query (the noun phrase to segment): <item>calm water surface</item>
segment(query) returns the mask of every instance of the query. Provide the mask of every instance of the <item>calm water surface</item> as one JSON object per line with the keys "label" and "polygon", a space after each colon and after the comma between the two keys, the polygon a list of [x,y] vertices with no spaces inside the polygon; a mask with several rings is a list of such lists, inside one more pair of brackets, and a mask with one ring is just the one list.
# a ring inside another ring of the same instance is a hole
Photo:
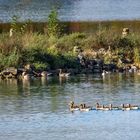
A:
{"label": "calm water surface", "polygon": [[74,100],[77,104],[84,102],[95,107],[95,103],[98,102],[105,104],[111,103],[115,105],[119,105],[122,103],[127,103],[136,104],[140,105],[140,76],[133,75],[127,74],[108,74],[104,78],[99,75],[82,75],[65,79],[60,79],[57,77],[50,77],[48,80],[44,79],[36,79],[28,81],[6,80],[0,81],[0,140],[66,140],[64,139],[70,140],[74,139],[79,140],[86,140],[84,139],[93,140],[133,140],[131,139],[139,140],[140,136],[140,120],[139,122],[140,111],[105,111],[107,112],[97,111],[93,110],[89,112],[78,112],[71,113],[68,108],[68,104],[70,100]]}
{"label": "calm water surface", "polygon": [[56,4],[59,8],[59,16],[62,21],[84,21],[105,20],[129,20],[140,19],[140,1],[138,0],[0,0],[0,22],[6,22],[11,21],[11,16],[16,15],[20,17],[20,20],[25,20],[30,19],[34,21],[46,21],[51,8],[55,6]]}

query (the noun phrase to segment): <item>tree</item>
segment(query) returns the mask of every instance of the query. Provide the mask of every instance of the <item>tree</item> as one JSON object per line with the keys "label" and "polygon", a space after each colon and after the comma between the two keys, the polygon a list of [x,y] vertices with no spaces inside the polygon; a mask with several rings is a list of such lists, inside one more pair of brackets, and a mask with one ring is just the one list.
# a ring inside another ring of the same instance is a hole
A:
{"label": "tree", "polygon": [[60,33],[61,29],[58,17],[58,13],[56,9],[55,9],[51,10],[51,11],[48,17],[48,18],[47,33],[49,37],[55,36],[53,37],[59,37],[60,35]]}

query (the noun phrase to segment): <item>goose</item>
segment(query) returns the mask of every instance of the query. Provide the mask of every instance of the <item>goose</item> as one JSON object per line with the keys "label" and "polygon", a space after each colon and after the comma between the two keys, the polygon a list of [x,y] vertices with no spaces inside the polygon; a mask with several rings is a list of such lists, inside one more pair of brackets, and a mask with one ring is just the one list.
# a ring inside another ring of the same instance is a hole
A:
{"label": "goose", "polygon": [[99,105],[99,103],[96,103],[96,110],[103,110],[103,106]]}
{"label": "goose", "polygon": [[24,80],[28,80],[33,77],[32,76],[32,75],[25,72],[24,73],[23,71],[22,76]]}
{"label": "goose", "polygon": [[136,105],[130,105],[130,109],[133,110],[138,110],[140,108]]}
{"label": "goose", "polygon": [[102,107],[103,109],[101,110],[106,111],[110,110],[110,107],[104,106],[104,104]]}
{"label": "goose", "polygon": [[46,77],[52,75],[52,73],[48,73],[47,71],[43,71],[41,74],[42,77]]}
{"label": "goose", "polygon": [[80,104],[80,111],[87,111],[87,112],[91,110],[92,108],[90,106],[86,106],[86,104]]}
{"label": "goose", "polygon": [[108,73],[108,72],[104,70],[102,72],[102,76],[106,76],[104,75]]}
{"label": "goose", "polygon": [[124,104],[121,105],[123,111],[126,110],[127,111],[131,110],[130,104],[127,104],[127,106],[124,106]]}
{"label": "goose", "polygon": [[109,106],[110,110],[119,110],[119,107],[113,107],[112,103],[111,105],[110,103]]}
{"label": "goose", "polygon": [[69,105],[69,106],[70,111],[75,111],[79,110],[79,106],[75,105],[74,106],[74,101],[71,101]]}
{"label": "goose", "polygon": [[67,77],[71,74],[69,73],[63,73],[61,68],[59,72],[59,77]]}

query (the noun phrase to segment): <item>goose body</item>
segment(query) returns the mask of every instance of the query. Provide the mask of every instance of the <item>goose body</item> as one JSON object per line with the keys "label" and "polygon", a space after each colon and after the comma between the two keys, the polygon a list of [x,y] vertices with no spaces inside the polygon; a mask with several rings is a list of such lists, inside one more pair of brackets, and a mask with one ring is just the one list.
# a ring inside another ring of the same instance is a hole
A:
{"label": "goose body", "polygon": [[111,105],[113,104],[109,104],[110,111],[111,110],[119,110],[119,107],[113,106]]}
{"label": "goose body", "polygon": [[70,112],[71,111],[78,111],[79,110],[79,106],[75,105],[73,101],[71,101],[69,105]]}
{"label": "goose body", "polygon": [[71,74],[69,73],[62,73],[58,75],[61,77],[67,77]]}
{"label": "goose body", "polygon": [[79,109],[79,107],[72,107],[71,106],[70,111],[78,111]]}
{"label": "goose body", "polygon": [[122,110],[124,111],[128,111],[131,110],[130,104],[127,104],[127,106],[124,106],[124,104],[120,105],[122,106]]}
{"label": "goose body", "polygon": [[140,108],[136,105],[130,105],[131,110],[138,110]]}
{"label": "goose body", "polygon": [[103,109],[101,110],[105,111],[109,111],[110,109],[110,107],[107,107],[103,105]]}
{"label": "goose body", "polygon": [[126,110],[127,111],[132,110],[130,108],[126,107],[127,108],[122,108],[122,110]]}
{"label": "goose body", "polygon": [[96,110],[103,110],[103,106],[99,105],[99,103],[96,103]]}
{"label": "goose body", "polygon": [[92,108],[90,106],[86,106],[86,104],[81,104],[80,107],[80,111],[86,111],[87,112],[91,110]]}
{"label": "goose body", "polygon": [[119,107],[112,107],[112,110],[119,110]]}
{"label": "goose body", "polygon": [[61,68],[59,72],[59,77],[67,77],[71,74],[69,73],[63,73]]}
{"label": "goose body", "polygon": [[103,69],[102,76],[106,76],[104,75],[108,73],[108,72],[104,70]]}
{"label": "goose body", "polygon": [[105,71],[103,71],[102,74],[102,76],[105,76]]}
{"label": "goose body", "polygon": [[24,80],[28,80],[34,77],[32,76],[34,75],[29,74],[25,72],[22,73],[22,77]]}
{"label": "goose body", "polygon": [[49,73],[45,71],[44,70],[41,74],[42,77],[46,77],[52,75],[52,73]]}

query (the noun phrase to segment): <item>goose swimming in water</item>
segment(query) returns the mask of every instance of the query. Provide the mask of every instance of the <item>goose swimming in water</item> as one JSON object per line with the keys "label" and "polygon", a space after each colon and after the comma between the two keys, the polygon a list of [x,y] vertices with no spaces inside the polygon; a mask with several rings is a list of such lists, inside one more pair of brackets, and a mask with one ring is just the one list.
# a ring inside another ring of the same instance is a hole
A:
{"label": "goose swimming in water", "polygon": [[104,70],[102,72],[102,76],[104,76],[109,73],[110,72],[108,72]]}
{"label": "goose swimming in water", "polygon": [[63,73],[61,68],[59,71],[59,77],[67,77],[71,74],[69,73]]}
{"label": "goose swimming in water", "polygon": [[41,74],[42,77],[46,77],[52,75],[52,73],[48,73],[47,71],[43,71]]}
{"label": "goose swimming in water", "polygon": [[70,112],[71,111],[75,111],[79,110],[79,106],[75,105],[74,102],[75,101],[71,101],[69,105]]}
{"label": "goose swimming in water", "polygon": [[130,104],[127,104],[127,106],[124,106],[124,104],[121,105],[123,111],[127,110],[126,111],[132,110],[131,109]]}
{"label": "goose swimming in water", "polygon": [[89,111],[93,108],[92,107],[88,106],[85,105],[87,104],[81,104],[80,107],[80,111]]}
{"label": "goose swimming in water", "polygon": [[103,106],[102,106],[98,103],[96,103],[96,110],[103,110]]}
{"label": "goose swimming in water", "polygon": [[110,110],[110,107],[104,106],[103,104],[103,109],[101,110],[106,111]]}
{"label": "goose swimming in water", "polygon": [[34,75],[29,74],[25,72],[22,73],[22,77],[24,80],[28,80],[34,77],[32,76]]}
{"label": "goose swimming in water", "polygon": [[130,109],[133,110],[138,110],[140,108],[136,105],[130,105]]}
{"label": "goose swimming in water", "polygon": [[109,104],[109,109],[112,110],[119,110],[119,107],[114,106],[111,104]]}

